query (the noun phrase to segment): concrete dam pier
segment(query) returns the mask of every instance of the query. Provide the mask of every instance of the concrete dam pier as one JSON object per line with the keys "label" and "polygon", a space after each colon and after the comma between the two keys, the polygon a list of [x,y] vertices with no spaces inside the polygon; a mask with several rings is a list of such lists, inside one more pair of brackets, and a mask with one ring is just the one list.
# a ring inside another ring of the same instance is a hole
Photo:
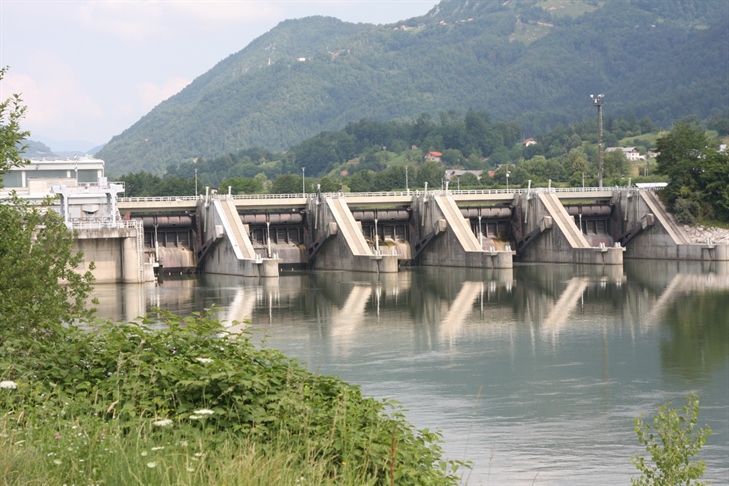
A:
{"label": "concrete dam pier", "polygon": [[632,188],[536,189],[465,191],[412,191],[392,193],[328,193],[281,195],[212,196],[168,198],[121,198],[117,204],[124,221],[140,221],[144,228],[144,261],[156,261],[164,272],[177,273],[194,272],[275,278],[281,270],[313,269],[395,273],[402,267],[416,266],[509,269],[516,261],[621,266],[624,258],[729,261],[727,245],[689,243],[681,228],[664,208],[653,191]]}

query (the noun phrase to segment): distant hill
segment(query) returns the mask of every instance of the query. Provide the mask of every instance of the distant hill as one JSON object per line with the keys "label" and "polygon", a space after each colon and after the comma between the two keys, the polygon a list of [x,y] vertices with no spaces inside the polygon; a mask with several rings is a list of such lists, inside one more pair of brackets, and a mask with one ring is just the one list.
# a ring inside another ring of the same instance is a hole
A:
{"label": "distant hill", "polygon": [[425,15],[394,25],[379,26],[345,23],[333,18],[317,17],[285,21],[238,52],[226,58],[112,140],[97,155],[107,161],[107,170],[118,175],[141,170],[161,174],[166,166],[201,156],[208,158],[256,146],[279,151],[325,130],[339,130],[348,122],[368,118],[379,121],[413,119],[420,114],[473,109],[489,112],[494,118],[519,123],[525,136],[595,115],[588,94],[605,93],[605,116],[647,116],[663,127],[675,119],[693,114],[703,119],[729,105],[728,57],[729,47],[729,2],[722,0],[543,0],[444,0]]}
{"label": "distant hill", "polygon": [[33,140],[26,139],[23,143],[26,147],[22,155],[26,159],[30,159],[49,158],[56,157],[59,155],[52,151],[50,147],[41,142]]}

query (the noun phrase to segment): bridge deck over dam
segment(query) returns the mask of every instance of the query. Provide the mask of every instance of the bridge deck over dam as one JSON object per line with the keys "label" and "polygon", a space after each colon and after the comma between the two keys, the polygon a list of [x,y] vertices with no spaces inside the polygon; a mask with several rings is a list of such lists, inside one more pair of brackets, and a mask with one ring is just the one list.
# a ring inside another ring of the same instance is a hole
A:
{"label": "bridge deck over dam", "polygon": [[[206,259],[217,258],[215,273],[231,265],[221,260],[227,242],[240,240],[240,235],[227,239],[219,233],[241,224],[254,250],[257,265],[263,260],[276,261],[281,269],[320,268],[384,272],[395,271],[402,265],[420,265],[501,268],[512,266],[514,261],[622,265],[623,257],[723,261],[728,259],[726,245],[690,244],[678,234],[681,230],[653,193],[633,188],[544,188],[453,191],[449,190],[364,193],[329,193],[266,195],[221,195],[188,197],[119,198],[117,205],[124,219],[144,219],[146,252],[159,255],[161,247],[171,254],[187,244],[195,254],[197,270],[205,271]],[[227,211],[216,216],[221,221],[206,225],[209,208],[217,200],[225,200],[228,207],[234,206],[238,214]],[[176,268],[174,263],[161,262],[165,268]],[[182,215],[178,220],[164,215]],[[240,218],[240,222],[230,222],[229,218]]]}

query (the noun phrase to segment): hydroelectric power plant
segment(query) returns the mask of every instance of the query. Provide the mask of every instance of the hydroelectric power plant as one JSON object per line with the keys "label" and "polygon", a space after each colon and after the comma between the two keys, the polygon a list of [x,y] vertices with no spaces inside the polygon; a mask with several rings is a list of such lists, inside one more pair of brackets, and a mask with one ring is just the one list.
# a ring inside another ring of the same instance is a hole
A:
{"label": "hydroelectric power plant", "polygon": [[[436,266],[472,268],[512,268],[515,262],[540,262],[619,266],[626,259],[690,260],[725,264],[729,259],[728,246],[709,242],[691,244],[671,215],[664,210],[654,191],[632,187],[571,189],[537,188],[509,190],[457,191],[444,190],[362,194],[346,193],[275,195],[203,195],[199,197],[120,198],[115,202],[108,192],[104,195],[107,206],[120,212],[116,224],[139,231],[132,246],[131,236],[98,233],[90,236],[82,217],[68,223],[79,231],[79,242],[91,239],[123,238],[116,256],[103,243],[81,245],[87,260],[97,262],[97,268],[114,267],[102,263],[107,258],[123,262],[123,281],[131,281],[130,275],[141,275],[139,282],[150,278],[150,268],[133,271],[129,262],[133,260],[144,267],[157,266],[164,273],[204,273],[274,278],[282,271],[302,269],[394,273],[408,266]],[[72,206],[75,195],[60,190],[62,206]],[[121,281],[118,273],[96,275],[99,281]]]}
{"label": "hydroelectric power plant", "polygon": [[711,242],[691,243],[671,214],[664,209],[654,187],[574,188],[535,188],[504,190],[423,190],[381,193],[326,193],[263,195],[206,194],[198,196],[135,198],[119,197],[125,186],[103,178],[103,161],[91,158],[37,161],[9,172],[3,182],[22,197],[40,201],[50,193],[58,198],[56,209],[76,234],[77,250],[84,253],[83,272],[94,262],[97,283],[153,281],[156,274],[208,273],[252,277],[277,277],[281,271],[305,269],[390,273],[414,266],[502,269],[512,268],[515,262],[537,262],[619,266],[627,259],[691,260],[726,265],[729,260],[729,245]]}

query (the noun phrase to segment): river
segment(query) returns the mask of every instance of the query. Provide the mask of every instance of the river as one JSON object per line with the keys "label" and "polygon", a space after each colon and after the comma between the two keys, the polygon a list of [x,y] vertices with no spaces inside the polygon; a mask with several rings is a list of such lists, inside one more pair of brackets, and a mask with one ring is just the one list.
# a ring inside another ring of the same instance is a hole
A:
{"label": "river", "polygon": [[479,270],[440,268],[421,268],[389,275],[342,272],[286,273],[275,279],[263,279],[206,275],[192,278],[166,279],[158,285],[100,285],[95,289],[100,316],[127,320],[158,307],[183,315],[215,306],[222,320],[253,329],[256,338],[304,362],[311,371],[335,375],[360,386],[367,395],[398,400],[416,427],[441,430],[447,457],[473,461],[473,469],[463,482],[472,485],[529,484],[541,485],[628,484],[637,474],[630,457],[642,452],[633,429],[633,418],[644,413],[649,419],[657,407],[669,400],[681,407],[690,391],[701,396],[700,425],[708,424],[714,430],[700,456],[708,464],[704,478],[716,484],[729,484],[729,271],[726,264],[630,261],[620,268],[545,264],[521,265],[511,270]]}

